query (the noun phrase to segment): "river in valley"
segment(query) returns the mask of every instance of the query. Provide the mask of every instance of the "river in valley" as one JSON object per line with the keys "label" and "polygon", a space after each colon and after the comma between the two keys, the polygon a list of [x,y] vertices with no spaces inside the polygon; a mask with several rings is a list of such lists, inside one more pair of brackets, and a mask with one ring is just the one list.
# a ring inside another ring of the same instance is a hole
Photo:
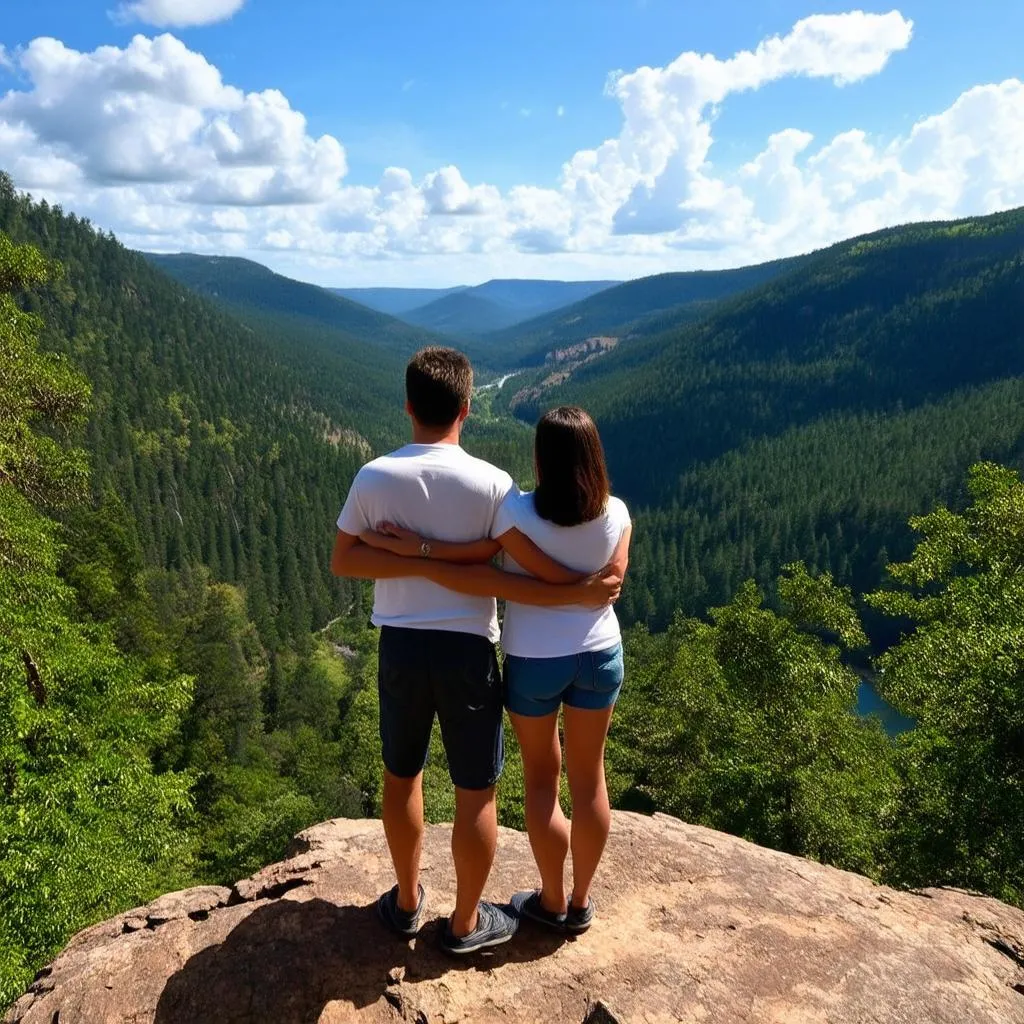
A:
{"label": "river in valley", "polygon": [[522,373],[524,371],[515,371],[507,373],[498,379],[487,384],[481,386],[477,389],[480,393],[489,390],[500,390],[508,380]]}

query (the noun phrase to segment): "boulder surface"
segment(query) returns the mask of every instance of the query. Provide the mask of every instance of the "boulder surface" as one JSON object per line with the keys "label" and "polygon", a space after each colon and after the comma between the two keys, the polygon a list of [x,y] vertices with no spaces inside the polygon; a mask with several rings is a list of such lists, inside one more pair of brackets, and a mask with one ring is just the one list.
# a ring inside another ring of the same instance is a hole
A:
{"label": "boulder surface", "polygon": [[[427,923],[417,940],[403,942],[385,932],[375,917],[375,897],[392,883],[392,870],[380,821],[336,820],[311,828],[296,838],[289,858],[230,888],[202,887],[171,895],[81,932],[6,1016],[7,1024],[282,1024],[512,1022],[620,1022],[784,1022],[788,1024],[1024,1024],[1024,913],[988,898],[954,890],[894,891],[860,876],[769,850],[668,817],[615,812],[611,837],[595,891],[598,916],[589,934],[565,940],[524,923],[513,943],[462,962],[443,955],[437,942],[454,893],[449,826],[428,826],[422,874],[428,897]],[[487,895],[498,902],[535,883],[535,871],[526,835],[504,829]]]}

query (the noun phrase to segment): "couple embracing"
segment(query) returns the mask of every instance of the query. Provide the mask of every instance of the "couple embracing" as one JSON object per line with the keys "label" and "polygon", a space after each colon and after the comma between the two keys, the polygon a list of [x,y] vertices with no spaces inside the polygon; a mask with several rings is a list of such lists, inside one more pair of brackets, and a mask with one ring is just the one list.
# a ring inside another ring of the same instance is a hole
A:
{"label": "couple embracing", "polygon": [[[595,911],[589,891],[609,833],[610,811],[604,773],[604,747],[611,716],[624,677],[620,632],[612,606],[626,570],[631,527],[625,504],[610,495],[603,451],[595,425],[583,410],[567,407],[549,412],[536,427],[536,490],[521,494],[507,473],[466,453],[458,444],[472,396],[473,372],[467,357],[449,348],[427,348],[413,358],[406,370],[407,410],[414,442],[361,468],[340,514],[332,565],[335,575],[376,580],[373,621],[379,628],[380,732],[384,766],[382,818],[398,883],[377,902],[382,922],[405,938],[419,932],[426,896],[418,878],[424,830],[422,779],[434,717],[438,718],[456,798],[452,848],[457,884],[456,904],[441,938],[448,953],[468,953],[511,940],[522,916],[563,933],[581,933],[589,927]],[[498,845],[495,788],[504,763],[503,711],[506,706],[521,749],[526,789],[526,822],[542,885],[501,906],[481,900]],[[571,826],[558,804],[562,754],[557,721],[563,707],[566,766],[573,807]],[[505,656],[503,681],[494,646],[499,637],[495,597],[507,602],[501,641]],[[566,892],[563,868],[571,850],[573,885]],[[490,564],[502,552],[503,571]]]}

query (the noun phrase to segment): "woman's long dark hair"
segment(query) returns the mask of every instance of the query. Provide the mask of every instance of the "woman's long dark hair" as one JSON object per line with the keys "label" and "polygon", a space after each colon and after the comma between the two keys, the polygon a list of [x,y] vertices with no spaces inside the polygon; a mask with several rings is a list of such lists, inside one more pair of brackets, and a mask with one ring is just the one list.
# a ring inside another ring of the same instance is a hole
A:
{"label": "woman's long dark hair", "polygon": [[610,492],[610,486],[603,447],[594,421],[585,410],[574,406],[563,406],[550,411],[542,417],[536,428],[535,457],[537,484],[534,494],[535,510],[540,517],[561,526],[573,526],[592,521],[600,516],[606,507]]}

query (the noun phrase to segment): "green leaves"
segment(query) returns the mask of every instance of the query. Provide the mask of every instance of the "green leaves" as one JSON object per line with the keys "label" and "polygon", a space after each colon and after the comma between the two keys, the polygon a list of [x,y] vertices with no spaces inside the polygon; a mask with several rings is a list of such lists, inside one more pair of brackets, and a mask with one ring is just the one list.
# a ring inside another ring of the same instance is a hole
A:
{"label": "green leaves", "polygon": [[787,565],[778,583],[780,597],[789,610],[793,620],[806,628],[823,630],[836,635],[847,648],[855,649],[866,646],[867,638],[852,603],[852,592],[849,587],[837,587],[831,573],[825,572],[816,577],[810,575],[802,562]]}
{"label": "green leaves", "polygon": [[[120,654],[106,628],[76,623],[74,593],[56,578],[52,557],[34,558],[30,554],[0,566],[0,778],[3,790],[0,814],[0,955],[0,1004],[15,996],[33,970],[76,929],[155,894],[189,862],[180,823],[190,804],[188,776],[154,772],[150,755],[172,736],[191,697],[187,678],[158,671]],[[24,504],[3,501],[4,485],[0,485],[0,535],[17,535],[3,511],[13,505],[24,514]],[[49,525],[36,515],[39,538],[46,544]]]}
{"label": "green leaves", "polygon": [[906,737],[899,750],[902,782],[900,812],[893,822],[891,862],[895,878],[915,884],[942,882],[982,890],[1019,904],[1024,898],[1024,719],[1024,484],[1017,473],[989,463],[973,467],[968,485],[973,502],[961,515],[942,509],[913,521],[921,537],[910,561],[892,567],[892,576],[909,589],[895,594],[877,593],[868,599],[875,607],[907,617],[915,628],[879,660],[883,693],[898,709],[916,719],[919,727]]}
{"label": "green leaves", "polygon": [[45,258],[36,247],[28,245],[17,245],[6,235],[0,232],[0,292],[13,293],[40,285],[52,276],[60,274],[60,267]]}
{"label": "green leaves", "polygon": [[86,381],[58,357],[39,353],[37,343],[41,320],[20,310],[11,293],[42,283],[54,273],[53,267],[37,250],[29,246],[17,246],[0,231],[0,484],[10,484],[36,503],[64,507],[82,496],[86,485],[86,458],[82,451],[66,451],[46,432],[57,426],[68,430],[81,420],[91,391]]}
{"label": "green leaves", "polygon": [[790,607],[784,615],[768,609],[752,582],[744,585],[730,604],[712,611],[712,623],[679,619],[662,638],[635,634],[627,642],[627,679],[610,740],[610,778],[620,805],[661,809],[696,822],[735,833],[759,843],[868,873],[878,873],[882,842],[881,817],[894,788],[891,745],[876,723],[859,718],[854,711],[858,678],[839,661],[839,650],[818,638],[824,632],[842,633],[852,644],[864,641],[848,596],[826,577],[813,579],[802,566],[792,566],[779,584]]}
{"label": "green leaves", "polygon": [[[189,775],[154,771],[151,757],[175,733],[192,694],[187,677],[124,655],[115,645],[110,628],[79,620],[75,592],[58,575],[60,527],[44,513],[50,506],[67,506],[83,494],[87,482],[84,453],[63,449],[49,432],[76,423],[89,394],[85,381],[59,360],[37,352],[38,320],[21,312],[9,294],[0,293],[0,794],[0,1006],[18,995],[36,967],[80,927],[151,896],[186,871],[189,858],[182,822],[190,807]],[[43,281],[49,268],[36,251],[15,246],[0,233],[0,289],[20,288]]]}

